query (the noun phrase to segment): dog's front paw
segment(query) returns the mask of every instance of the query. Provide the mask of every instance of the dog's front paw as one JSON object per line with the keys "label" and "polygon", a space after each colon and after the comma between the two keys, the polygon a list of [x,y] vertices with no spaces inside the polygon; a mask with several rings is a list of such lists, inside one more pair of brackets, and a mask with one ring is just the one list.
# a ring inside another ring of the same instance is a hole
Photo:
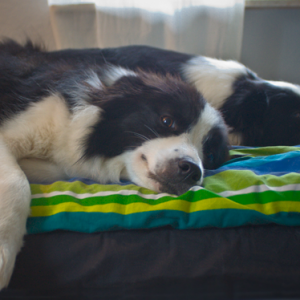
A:
{"label": "dog's front paw", "polygon": [[12,247],[6,244],[2,245],[0,245],[0,290],[7,286],[8,284],[13,271],[14,266],[16,257],[18,251]]}

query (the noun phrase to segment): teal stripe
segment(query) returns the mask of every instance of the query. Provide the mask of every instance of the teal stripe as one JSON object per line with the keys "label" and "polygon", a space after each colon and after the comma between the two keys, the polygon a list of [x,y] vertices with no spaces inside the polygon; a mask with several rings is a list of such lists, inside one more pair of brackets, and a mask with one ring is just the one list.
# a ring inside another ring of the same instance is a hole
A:
{"label": "teal stripe", "polygon": [[27,222],[27,229],[29,234],[59,230],[67,230],[90,233],[100,231],[127,229],[148,229],[166,226],[170,226],[176,229],[191,229],[209,227],[214,227],[223,228],[247,225],[254,225],[274,223],[282,225],[293,226],[300,226],[300,213],[290,213],[282,212],[272,215],[265,215],[253,210],[219,209],[220,210],[202,211],[191,213],[186,213],[178,211],[171,211],[165,210],[153,212],[146,212],[127,215],[122,215],[114,213],[61,213],[48,217],[43,217],[29,218]]}

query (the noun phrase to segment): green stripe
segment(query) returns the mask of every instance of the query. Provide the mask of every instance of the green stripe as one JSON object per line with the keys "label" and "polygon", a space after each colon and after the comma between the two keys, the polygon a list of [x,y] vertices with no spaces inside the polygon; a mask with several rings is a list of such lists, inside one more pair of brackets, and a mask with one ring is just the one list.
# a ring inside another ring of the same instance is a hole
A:
{"label": "green stripe", "polygon": [[[252,193],[245,195],[232,196],[228,199],[222,198],[210,198],[193,202],[185,201],[186,205],[180,205],[183,200],[175,200],[164,202],[170,210],[180,210],[189,213],[193,213],[193,208],[187,205],[190,203],[198,204],[196,210],[208,211],[222,209],[227,209],[235,207],[238,208],[237,204],[244,205],[240,209],[257,209],[266,214],[266,209],[261,205],[268,204],[275,205],[268,208],[273,214],[277,202],[280,210],[284,211],[288,207],[290,211],[299,211],[299,206],[300,192],[289,191],[280,193],[269,191],[261,193]],[[76,203],[79,205],[75,210],[85,212],[85,207],[92,207],[85,213],[96,211],[101,212],[106,210],[109,203],[107,204],[99,200],[91,204],[90,199],[85,199],[88,203],[81,203],[77,201],[62,201],[55,205],[48,204],[44,206],[41,205],[37,206],[31,206],[35,217],[56,213],[60,213],[60,206],[65,203],[67,206],[64,210],[73,209],[71,203]],[[137,206],[137,202],[134,207],[131,203],[126,204],[118,202],[111,202],[114,206],[109,210],[113,212],[120,213],[117,205],[121,205],[121,211],[125,214],[134,214],[136,210],[143,212],[151,210],[156,211],[167,209],[154,201],[144,202],[148,206]],[[260,205],[259,208],[251,207],[251,205],[256,205]],[[294,202],[296,204],[290,204]],[[36,209],[41,208],[42,210]]]}
{"label": "green stripe", "polygon": [[[116,203],[123,204],[140,203],[138,202],[146,203],[151,205],[155,205],[172,200],[183,200],[191,202],[196,202],[202,200],[211,198],[222,197],[204,189],[195,192],[194,191],[190,191],[178,197],[166,196],[156,200],[149,199],[145,199],[140,196],[136,195],[129,195],[115,194],[107,196],[101,196],[89,197],[82,199],[78,199],[72,196],[68,195],[60,195],[54,196],[47,198],[36,198],[32,199],[31,206],[41,206],[54,205],[66,202],[75,202],[80,204],[84,206],[88,206],[97,204],[101,204]],[[73,193],[73,188],[69,190]]]}
{"label": "green stripe", "polygon": [[285,185],[294,184],[300,184],[300,174],[296,173],[289,173],[281,176],[269,175],[257,175],[253,172],[249,170],[227,170],[222,172],[208,177],[204,179],[204,187],[209,190],[213,191],[215,193],[220,193],[226,191],[236,191],[257,185],[266,185],[272,187],[280,187]]}
{"label": "green stripe", "polygon": [[228,198],[238,203],[245,205],[258,203],[259,204],[264,204],[274,202],[284,201],[288,201],[299,202],[300,196],[300,191],[283,191],[279,192],[273,191],[264,191],[266,192],[257,193],[253,193],[245,194],[230,196]]}
{"label": "green stripe", "polygon": [[236,149],[230,150],[230,155],[249,155],[254,157],[259,156],[269,156],[271,155],[280,154],[293,151],[300,151],[300,147],[286,146],[278,146],[274,147],[262,147],[252,148]]}
{"label": "green stripe", "polygon": [[62,181],[58,181],[48,185],[31,184],[31,192],[33,195],[38,194],[45,194],[58,191],[72,191],[77,194],[90,193],[95,193],[105,191],[113,191],[117,192],[123,190],[132,190],[137,191],[143,194],[153,194],[153,191],[133,184],[128,185],[108,184],[110,185],[100,184],[93,184],[89,185],[84,183],[80,181],[68,182]]}

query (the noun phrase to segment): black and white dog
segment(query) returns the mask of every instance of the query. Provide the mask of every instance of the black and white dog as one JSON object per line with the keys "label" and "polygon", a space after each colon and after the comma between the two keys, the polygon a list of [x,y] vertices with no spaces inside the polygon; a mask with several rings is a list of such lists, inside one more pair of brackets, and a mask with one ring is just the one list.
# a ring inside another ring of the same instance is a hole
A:
{"label": "black and white dog", "polygon": [[201,184],[203,177],[203,168],[216,168],[226,160],[228,155],[226,127],[218,111],[211,107],[196,89],[187,84],[178,77],[168,74],[164,76],[140,71],[134,71],[108,64],[98,64],[92,61],[83,61],[74,54],[73,58],[43,51],[30,44],[22,46],[12,41],[0,43],[0,289],[7,285],[12,272],[16,255],[21,246],[31,198],[28,178],[34,182],[46,182],[74,177],[83,177],[92,179],[101,183],[116,182],[123,178],[142,186],[156,191],[178,194],[184,193],[193,186]]}
{"label": "black and white dog", "polygon": [[100,65],[110,63],[134,70],[141,69],[162,74],[168,73],[179,76],[185,81],[195,87],[213,107],[220,111],[231,132],[230,137],[231,143],[252,146],[296,145],[300,143],[300,86],[284,82],[263,80],[243,65],[235,61],[227,61],[204,57],[191,55],[144,46],[128,46],[117,48],[77,50],[64,50],[49,54],[49,59],[65,58],[69,61],[80,61],[84,63],[93,63]]}

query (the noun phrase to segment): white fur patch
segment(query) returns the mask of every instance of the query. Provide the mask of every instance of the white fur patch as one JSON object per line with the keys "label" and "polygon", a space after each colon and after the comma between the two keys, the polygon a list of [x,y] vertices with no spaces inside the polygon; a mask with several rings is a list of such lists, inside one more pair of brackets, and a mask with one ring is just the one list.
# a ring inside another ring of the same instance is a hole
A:
{"label": "white fur patch", "polygon": [[[96,72],[90,69],[89,69],[85,71],[84,75],[85,79],[79,78],[73,78],[69,87],[65,87],[64,91],[69,95],[70,95],[73,100],[76,104],[77,106],[73,107],[72,109],[76,110],[79,106],[83,106],[88,105],[88,101],[90,100],[90,93],[93,91],[98,90],[102,90],[104,86]],[[54,90],[53,94],[57,93]]]}
{"label": "white fur patch", "polygon": [[[101,109],[92,105],[80,105],[70,113],[64,100],[55,94],[31,105],[26,111],[3,124],[1,131],[4,140],[13,155],[20,161],[20,165],[30,180],[37,183],[40,182],[59,180],[75,177],[83,177],[92,179],[101,183],[114,182],[118,182],[121,176],[125,176],[124,154],[118,156],[110,159],[105,159],[101,157],[96,157],[88,159],[83,159],[84,149],[83,145],[86,137],[89,133],[93,125],[101,119]],[[44,176],[39,174],[44,172]]]}
{"label": "white fur patch", "polygon": [[[203,175],[203,166],[198,153],[198,149],[192,144],[188,134],[180,134],[182,135],[163,138],[157,138],[146,142],[141,146],[134,150],[127,153],[126,159],[125,163],[129,178],[138,185],[144,186],[157,191],[160,191],[160,184],[151,178],[149,178],[149,173],[156,174],[166,168],[168,161],[178,158],[190,158],[200,169]],[[202,178],[197,184],[201,185]],[[142,159],[143,154],[146,158],[146,160]]]}
{"label": "white fur patch", "polygon": [[22,245],[22,240],[23,236],[26,232],[26,221],[29,214],[31,197],[30,196],[30,187],[25,175],[20,168],[15,158],[11,153],[0,133],[0,189],[1,193],[0,210],[0,289],[4,288],[7,285],[12,273],[16,256]]}
{"label": "white fur patch", "polygon": [[135,72],[124,68],[119,66],[110,66],[105,72],[104,76],[103,76],[102,80],[107,86],[111,86],[119,79],[125,76],[137,76]]}
{"label": "white fur patch", "polygon": [[100,89],[99,90],[103,89],[103,85],[98,76],[94,71],[90,71],[90,73],[88,75],[88,79],[86,81],[89,85],[96,89]]}
{"label": "white fur patch", "polygon": [[81,105],[72,112],[69,111],[64,100],[59,95],[53,95],[33,104],[24,112],[7,121],[2,125],[1,132],[4,140],[13,155],[19,160],[26,158],[31,158],[45,160],[58,164],[67,173],[73,173],[72,169],[77,169],[77,162],[80,161],[83,154],[83,149],[82,142],[85,137],[90,131],[90,127],[96,123],[99,119],[101,111],[98,107],[90,105]]}
{"label": "white fur patch", "polygon": [[187,81],[195,86],[197,89],[211,105],[217,109],[221,107],[225,99],[229,97],[233,92],[233,83],[241,74],[247,74],[247,70],[245,66],[235,61],[230,61],[221,60],[205,57],[194,57],[185,64],[182,69],[183,74]]}
{"label": "white fur patch", "polygon": [[69,178],[62,167],[58,165],[53,162],[46,160],[31,158],[24,158],[19,161],[19,165],[26,175],[28,179],[31,183],[51,183],[58,180],[68,180]]}
{"label": "white fur patch", "polygon": [[223,123],[222,119],[219,112],[217,111],[207,103],[206,104],[198,121],[194,127],[192,129],[189,135],[191,142],[198,150],[199,155],[201,159],[203,159],[203,155],[202,146],[204,142],[203,140],[204,138],[212,128],[214,126]]}

